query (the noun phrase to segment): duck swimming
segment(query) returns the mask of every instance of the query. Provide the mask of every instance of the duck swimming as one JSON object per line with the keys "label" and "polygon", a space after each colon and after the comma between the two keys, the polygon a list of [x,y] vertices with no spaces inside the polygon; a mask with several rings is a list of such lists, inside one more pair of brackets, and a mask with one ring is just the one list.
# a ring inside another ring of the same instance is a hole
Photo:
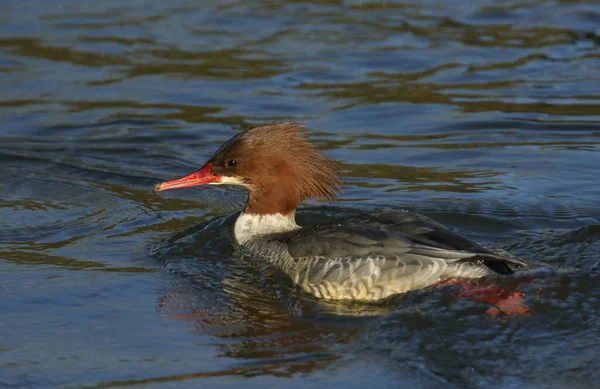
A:
{"label": "duck swimming", "polygon": [[234,236],[243,251],[280,269],[305,291],[319,298],[347,300],[373,301],[454,279],[475,279],[492,275],[512,275],[517,268],[526,268],[527,264],[517,259],[500,256],[456,233],[441,224],[422,215],[400,210],[380,211],[356,215],[314,227],[299,227],[295,221],[295,209],[306,199],[324,198],[331,201],[335,200],[341,184],[336,175],[336,164],[320,153],[306,138],[308,132],[303,126],[293,123],[275,123],[251,128],[235,136],[221,146],[202,168],[184,177],[156,185],[154,192],[203,185],[240,185],[248,189],[248,201],[235,223]]}

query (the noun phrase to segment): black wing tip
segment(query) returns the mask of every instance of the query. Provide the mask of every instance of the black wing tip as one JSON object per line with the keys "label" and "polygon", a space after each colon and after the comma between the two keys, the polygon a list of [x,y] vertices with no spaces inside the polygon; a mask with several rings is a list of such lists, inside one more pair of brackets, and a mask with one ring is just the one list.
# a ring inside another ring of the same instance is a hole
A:
{"label": "black wing tip", "polygon": [[484,254],[482,253],[468,259],[475,261],[480,261],[487,267],[491,270],[499,274],[504,275],[510,275],[514,274],[516,269],[527,268],[529,267],[527,263],[515,258],[504,257],[492,254]]}

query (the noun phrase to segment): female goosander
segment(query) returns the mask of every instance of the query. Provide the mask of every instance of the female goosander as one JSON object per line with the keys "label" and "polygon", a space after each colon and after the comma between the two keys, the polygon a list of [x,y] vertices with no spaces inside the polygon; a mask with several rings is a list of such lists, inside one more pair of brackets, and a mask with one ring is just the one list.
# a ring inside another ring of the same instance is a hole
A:
{"label": "female goosander", "polygon": [[277,123],[250,128],[227,141],[203,167],[190,175],[156,185],[153,191],[160,191],[209,184],[214,185],[229,184],[245,186],[249,191],[247,203],[234,224],[235,239],[244,251],[277,267],[286,273],[304,290],[320,298],[372,301],[412,290],[424,288],[449,279],[473,279],[495,274],[511,275],[514,268],[527,267],[526,263],[516,259],[499,256],[424,216],[404,211],[383,211],[349,217],[330,224],[306,228],[299,227],[295,221],[295,208],[307,198],[323,198],[334,201],[341,184],[336,175],[336,165],[316,150],[304,137],[308,132],[300,125],[292,123]]}

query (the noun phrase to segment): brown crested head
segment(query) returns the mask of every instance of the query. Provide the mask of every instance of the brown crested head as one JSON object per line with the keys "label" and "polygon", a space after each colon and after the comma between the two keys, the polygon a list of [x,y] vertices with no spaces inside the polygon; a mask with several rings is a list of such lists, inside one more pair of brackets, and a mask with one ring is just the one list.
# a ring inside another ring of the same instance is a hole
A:
{"label": "brown crested head", "polygon": [[202,169],[188,176],[155,186],[156,191],[174,188],[207,184],[234,184],[246,186],[249,191],[249,197],[244,212],[254,214],[268,214],[279,213],[289,216],[301,202],[309,198],[313,199],[321,198],[333,201],[340,187],[340,182],[336,175],[337,167],[335,163],[320,153],[305,137],[309,132],[302,126],[294,123],[275,123],[251,128],[235,136],[221,146],[217,152]]}

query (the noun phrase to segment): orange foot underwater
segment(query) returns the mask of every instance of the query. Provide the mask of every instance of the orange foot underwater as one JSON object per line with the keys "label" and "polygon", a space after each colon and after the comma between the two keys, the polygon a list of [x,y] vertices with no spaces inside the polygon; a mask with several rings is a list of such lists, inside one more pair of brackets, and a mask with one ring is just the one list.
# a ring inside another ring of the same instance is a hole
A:
{"label": "orange foot underwater", "polygon": [[446,281],[438,284],[438,286],[443,285],[459,285],[462,290],[458,293],[450,293],[457,298],[465,298],[482,303],[491,304],[490,308],[486,310],[486,314],[495,318],[499,317],[522,316],[530,314],[532,309],[523,302],[525,293],[514,290],[507,290],[495,285],[481,286],[451,281]]}

